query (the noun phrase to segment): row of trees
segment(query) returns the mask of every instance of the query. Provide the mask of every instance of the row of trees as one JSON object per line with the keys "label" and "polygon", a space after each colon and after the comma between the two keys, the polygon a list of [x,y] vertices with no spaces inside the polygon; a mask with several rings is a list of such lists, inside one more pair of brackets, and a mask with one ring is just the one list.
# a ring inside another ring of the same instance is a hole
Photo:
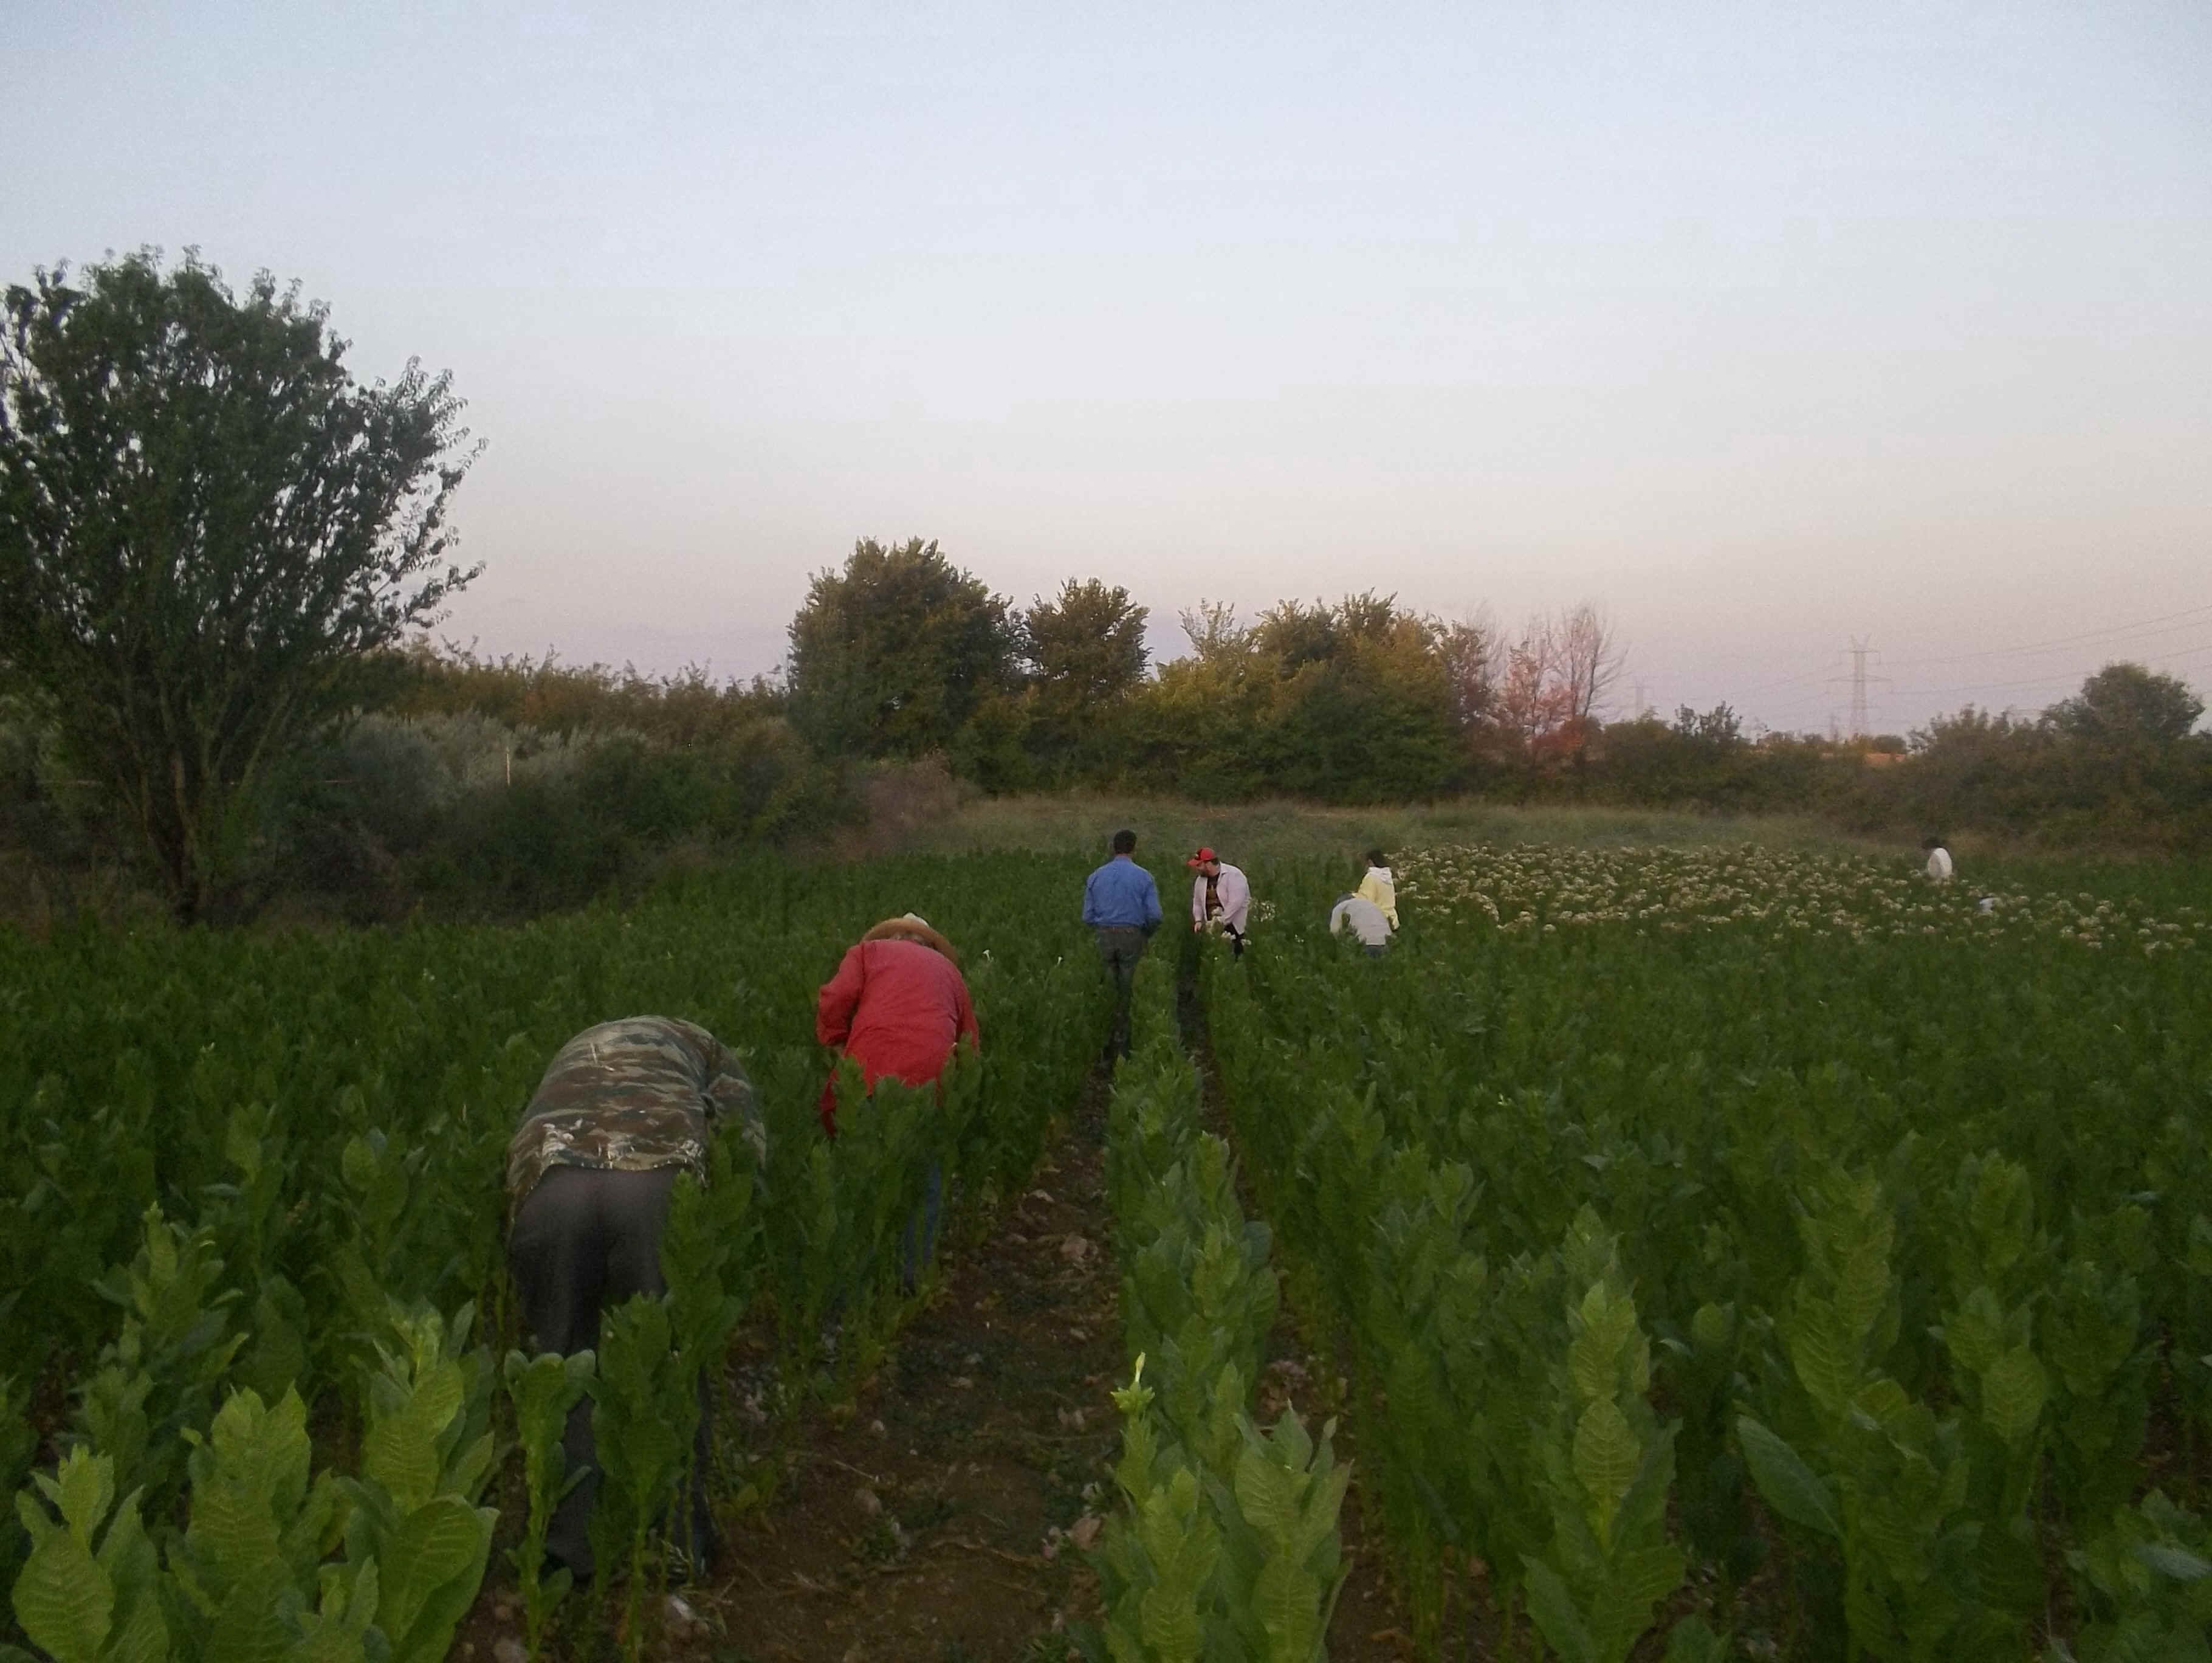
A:
{"label": "row of trees", "polygon": [[1180,616],[1189,653],[1153,665],[1146,641],[1148,613],[1122,587],[1074,577],[1023,609],[947,559],[936,543],[916,539],[897,545],[862,540],[842,568],[817,574],[791,628],[787,690],[792,723],[822,754],[882,759],[945,754],[962,772],[994,790],[1110,782],[1222,798],[1272,790],[1340,801],[1435,796],[1482,771],[1579,764],[1599,729],[1598,711],[1621,666],[1620,646],[1601,610],[1589,603],[1507,634],[1486,620],[1447,623],[1370,592],[1333,602],[1284,600],[1246,623],[1229,604],[1204,601]]}
{"label": "row of trees", "polygon": [[1022,610],[949,561],[934,542],[893,545],[862,542],[842,569],[817,575],[793,625],[786,691],[792,722],[820,753],[883,759],[944,754],[963,776],[994,791],[1081,784],[1161,790],[1218,801],[1273,793],[1354,803],[1424,800],[1455,791],[1757,812],[1820,813],[1867,830],[1983,828],[2073,841],[2100,836],[2179,845],[2212,842],[2212,739],[2194,732],[2203,704],[2181,679],[2125,663],[2106,667],[2075,696],[2027,718],[1967,709],[1911,735],[1844,742],[1807,734],[1748,734],[1731,707],[1603,719],[1622,667],[1622,645],[1601,610],[1588,603],[1506,631],[1487,618],[1449,623],[1369,592],[1333,602],[1284,600],[1246,621],[1230,605],[1206,601],[1180,615],[1188,653],[1149,663],[1145,612],[1121,588],[1074,579]]}

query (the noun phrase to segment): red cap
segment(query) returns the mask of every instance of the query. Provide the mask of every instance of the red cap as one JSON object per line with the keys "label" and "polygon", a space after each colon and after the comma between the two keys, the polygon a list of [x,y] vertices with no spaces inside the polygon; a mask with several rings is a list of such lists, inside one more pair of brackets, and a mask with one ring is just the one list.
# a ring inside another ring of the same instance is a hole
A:
{"label": "red cap", "polygon": [[1188,859],[1186,862],[1187,867],[1195,867],[1206,862],[1218,860],[1216,852],[1209,847],[1200,847],[1194,855]]}

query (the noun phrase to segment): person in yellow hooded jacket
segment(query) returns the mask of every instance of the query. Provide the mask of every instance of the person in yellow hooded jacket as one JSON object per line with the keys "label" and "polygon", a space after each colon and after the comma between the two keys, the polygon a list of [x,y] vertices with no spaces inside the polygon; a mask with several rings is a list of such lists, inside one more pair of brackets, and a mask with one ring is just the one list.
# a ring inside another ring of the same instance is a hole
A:
{"label": "person in yellow hooded jacket", "polygon": [[1364,856],[1365,871],[1354,894],[1376,906],[1394,932],[1398,928],[1400,921],[1396,906],[1394,875],[1382,849],[1370,849]]}

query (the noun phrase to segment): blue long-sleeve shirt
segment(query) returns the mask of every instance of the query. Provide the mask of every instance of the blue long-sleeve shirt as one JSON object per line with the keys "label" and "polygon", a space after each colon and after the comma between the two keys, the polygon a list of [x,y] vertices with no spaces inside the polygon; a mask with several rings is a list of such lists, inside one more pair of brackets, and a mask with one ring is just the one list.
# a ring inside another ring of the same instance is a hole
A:
{"label": "blue long-sleeve shirt", "polygon": [[1085,887],[1082,921],[1091,928],[1133,928],[1150,931],[1161,923],[1163,912],[1152,874],[1128,856],[1117,856],[1090,874]]}

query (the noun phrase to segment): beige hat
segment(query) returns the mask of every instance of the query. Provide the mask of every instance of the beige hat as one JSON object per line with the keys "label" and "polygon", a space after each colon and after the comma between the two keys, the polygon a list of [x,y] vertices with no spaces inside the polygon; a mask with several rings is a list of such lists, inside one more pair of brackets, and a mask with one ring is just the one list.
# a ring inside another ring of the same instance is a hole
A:
{"label": "beige hat", "polygon": [[884,920],[868,929],[861,938],[864,942],[892,939],[909,940],[931,947],[952,962],[957,963],[957,954],[950,941],[918,915],[909,911],[897,917]]}

